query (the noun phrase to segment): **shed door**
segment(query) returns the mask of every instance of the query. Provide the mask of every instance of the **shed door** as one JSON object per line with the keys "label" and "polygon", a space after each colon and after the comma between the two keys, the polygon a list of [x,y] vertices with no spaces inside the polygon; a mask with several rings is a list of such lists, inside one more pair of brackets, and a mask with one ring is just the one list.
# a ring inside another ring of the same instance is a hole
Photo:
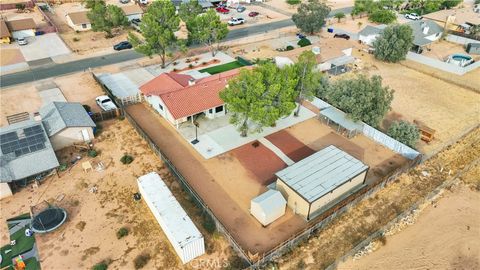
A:
{"label": "shed door", "polygon": [[90,141],[90,137],[88,131],[89,130],[83,129],[82,131],[82,135],[84,142],[86,142]]}

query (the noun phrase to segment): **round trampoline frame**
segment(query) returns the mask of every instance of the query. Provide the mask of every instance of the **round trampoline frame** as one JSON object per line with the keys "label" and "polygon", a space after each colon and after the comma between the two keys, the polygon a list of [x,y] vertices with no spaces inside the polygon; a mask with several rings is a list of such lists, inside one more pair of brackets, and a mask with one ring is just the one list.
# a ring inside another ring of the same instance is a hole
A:
{"label": "round trampoline frame", "polygon": [[[32,217],[31,228],[33,232],[38,233],[47,233],[52,231],[58,228],[65,223],[67,217],[67,213],[63,208],[59,208],[53,207],[52,208],[48,208],[41,211],[36,215]],[[56,225],[50,228],[46,229],[36,228],[35,225],[37,223],[42,224],[41,226],[43,225],[41,219],[39,221],[38,218],[44,213],[48,211],[59,211],[63,214],[63,218]]]}

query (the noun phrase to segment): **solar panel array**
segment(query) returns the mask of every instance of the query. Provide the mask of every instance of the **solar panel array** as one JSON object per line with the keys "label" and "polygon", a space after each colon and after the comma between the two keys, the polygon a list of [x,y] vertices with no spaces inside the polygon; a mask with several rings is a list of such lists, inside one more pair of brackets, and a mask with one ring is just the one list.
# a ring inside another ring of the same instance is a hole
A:
{"label": "solar panel array", "polygon": [[35,152],[46,148],[45,144],[46,140],[46,137],[42,128],[39,124],[35,126],[29,127],[22,130],[18,130],[0,135],[0,145],[2,153],[5,154],[14,153],[16,157],[19,157],[26,154]]}

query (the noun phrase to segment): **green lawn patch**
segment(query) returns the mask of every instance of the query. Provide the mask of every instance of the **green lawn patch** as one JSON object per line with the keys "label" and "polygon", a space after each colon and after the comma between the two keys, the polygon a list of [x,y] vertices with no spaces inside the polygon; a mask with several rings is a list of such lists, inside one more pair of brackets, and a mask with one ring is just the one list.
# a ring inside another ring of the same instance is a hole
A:
{"label": "green lawn patch", "polygon": [[12,247],[8,244],[0,248],[0,254],[2,257],[2,261],[0,264],[0,269],[2,269],[7,266],[12,264],[11,263],[12,257],[11,258],[12,251],[10,251],[7,255],[5,252],[6,250],[10,250],[11,248]]}
{"label": "green lawn patch", "polygon": [[244,65],[237,61],[233,61],[228,63],[207,68],[198,71],[208,73],[212,75],[230,70],[238,68],[244,66]]}
{"label": "green lawn patch", "polygon": [[33,257],[26,260],[25,259],[25,263],[26,267],[25,270],[40,270],[41,268],[39,263],[35,257]]}
{"label": "green lawn patch", "polygon": [[11,256],[14,257],[18,255],[20,255],[31,250],[32,249],[35,242],[35,238],[33,236],[29,237],[28,238],[25,234],[25,230],[29,227],[24,227],[10,236],[11,241],[12,240],[16,240],[16,244],[12,247]]}

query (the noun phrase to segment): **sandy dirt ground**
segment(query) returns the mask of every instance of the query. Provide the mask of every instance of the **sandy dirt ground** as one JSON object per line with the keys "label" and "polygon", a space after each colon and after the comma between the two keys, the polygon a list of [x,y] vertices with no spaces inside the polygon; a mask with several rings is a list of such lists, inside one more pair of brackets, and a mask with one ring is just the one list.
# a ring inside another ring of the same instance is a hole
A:
{"label": "sandy dirt ground", "polygon": [[266,136],[266,139],[276,146],[286,155],[295,162],[297,162],[315,153],[315,151],[309,147],[304,144],[285,130],[282,130],[277,132],[270,135]]}
{"label": "sandy dirt ground", "polygon": [[464,187],[459,187],[452,192],[448,192],[439,201],[423,210],[415,224],[392,236],[388,236],[385,246],[381,247],[376,251],[357,260],[350,259],[346,262],[338,266],[339,270],[355,269],[359,270],[368,269],[480,269],[480,245],[478,241],[480,234],[480,192]]}
{"label": "sandy dirt ground", "polygon": [[35,8],[25,12],[19,12],[15,9],[5,10],[0,11],[0,12],[2,19],[9,21],[12,20],[24,19],[28,18],[32,18],[36,24],[38,29],[39,28],[40,28],[47,25],[47,23],[40,12]]}
{"label": "sandy dirt ground", "polygon": [[[142,253],[148,253],[152,258],[144,269],[163,269],[184,268],[177,257],[154,217],[143,201],[135,202],[132,197],[137,190],[136,177],[152,171],[157,171],[192,218],[206,239],[206,249],[208,254],[198,258],[206,260],[211,259],[228,261],[231,251],[224,239],[218,235],[213,236],[205,231],[202,226],[203,219],[194,205],[159,159],[148,147],[144,140],[136,133],[126,120],[103,122],[103,131],[94,141],[95,148],[101,154],[95,158],[87,158],[83,152],[84,158],[67,172],[60,172],[60,177],[54,176],[46,180],[37,188],[28,187],[24,188],[11,197],[1,201],[2,209],[0,216],[1,220],[29,211],[29,207],[45,200],[65,208],[68,213],[67,222],[55,232],[36,236],[41,261],[43,269],[90,269],[95,264],[103,260],[110,260],[109,269],[134,269],[133,258]],[[94,168],[100,160],[104,165],[105,170],[84,172],[80,163],[90,161]],[[74,149],[66,149],[57,153],[60,159],[68,161],[73,157],[81,153]],[[9,241],[6,223],[2,222],[0,231],[2,245]],[[118,240],[115,234],[120,227],[128,227],[130,235]],[[124,166],[119,159],[126,152],[134,157],[133,163]],[[88,191],[93,187],[97,188],[96,194]]]}
{"label": "sandy dirt ground", "polygon": [[[39,83],[28,83],[0,90],[0,126],[7,125],[6,116],[18,113],[25,112],[33,113],[38,111],[43,105],[36,86]],[[95,81],[90,73],[86,72],[56,78],[52,80],[61,90],[67,101],[72,102],[79,102],[86,105],[89,105],[94,112],[100,111],[100,109],[95,102],[95,97],[105,94],[100,87]]]}
{"label": "sandy dirt ground", "polygon": [[19,48],[7,48],[2,44],[0,48],[0,55],[1,53],[0,62],[0,66],[5,66],[20,63],[25,61],[25,59]]}
{"label": "sandy dirt ground", "polygon": [[[388,85],[395,90],[394,97],[392,104],[392,110],[387,116],[383,124],[388,124],[393,120],[403,119],[408,121],[419,120],[423,122],[428,126],[436,130],[435,139],[429,144],[421,142],[416,147],[421,151],[427,154],[439,150],[444,145],[453,139],[461,136],[464,131],[480,123],[480,95],[474,92],[428,75],[410,68],[397,64],[390,64],[375,60],[373,56],[354,50],[354,55],[361,60],[360,65],[364,67],[360,72],[372,75],[378,75],[382,76],[384,85]],[[473,78],[480,76],[480,70],[471,71]]]}
{"label": "sandy dirt ground", "polygon": [[367,17],[351,19],[353,18],[348,14],[346,14],[346,18],[342,19],[339,23],[337,19],[333,18],[329,18],[327,21],[327,25],[336,29],[339,29],[353,33],[357,33],[368,25],[372,25],[373,26],[378,25],[378,24],[370,22]]}

